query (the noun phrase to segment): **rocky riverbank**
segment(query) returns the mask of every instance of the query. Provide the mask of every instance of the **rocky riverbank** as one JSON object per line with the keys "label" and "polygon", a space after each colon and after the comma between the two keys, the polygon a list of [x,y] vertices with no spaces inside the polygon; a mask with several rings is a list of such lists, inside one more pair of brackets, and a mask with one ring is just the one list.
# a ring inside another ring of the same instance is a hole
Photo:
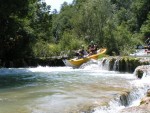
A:
{"label": "rocky riverbank", "polygon": [[147,92],[147,95],[143,98],[142,99],[139,106],[137,106],[126,108],[121,111],[121,113],[150,113],[150,88]]}
{"label": "rocky riverbank", "polygon": [[150,63],[150,58],[144,58],[128,57],[129,56],[125,57],[116,56],[114,57],[108,57],[104,58],[102,62],[103,66],[107,65],[108,70],[112,71],[111,70],[115,71],[124,72],[128,72],[133,73],[138,66],[145,65],[149,65]]}
{"label": "rocky riverbank", "polygon": [[[128,57],[121,57],[117,56],[119,57],[110,57],[103,59],[103,63],[102,61],[103,66],[108,65],[106,66],[110,71],[112,70],[121,72],[125,72],[134,73],[137,78],[141,79],[143,79],[141,78],[145,76],[145,77],[150,75],[150,58],[146,58],[142,57],[144,58]],[[128,106],[129,104],[128,100],[129,98],[130,92],[123,92],[120,96],[120,101],[121,105],[125,106],[127,107],[119,112],[124,113],[150,113],[150,88],[147,92],[147,93],[144,98],[142,98],[139,106],[129,107],[126,106]]]}
{"label": "rocky riverbank", "polygon": [[135,75],[139,78],[141,79],[143,76],[148,76],[146,75],[150,74],[150,65],[141,65],[143,66],[138,66],[135,70]]}
{"label": "rocky riverbank", "polygon": [[[68,57],[66,56],[54,56],[56,57],[44,58],[20,58],[11,60],[5,59],[0,59],[0,67],[12,68],[25,67],[35,67],[39,65],[44,66],[65,66],[62,60],[62,59],[66,59]],[[111,70],[123,72],[132,72],[130,73],[134,72],[135,68],[142,65],[149,65],[150,63],[150,59],[146,58],[127,57],[124,57],[116,56],[114,57],[107,57],[103,59],[102,63],[103,65],[107,64],[108,66],[108,70],[110,70],[111,72]]]}
{"label": "rocky riverbank", "polygon": [[63,59],[66,57],[51,57],[49,58],[20,58],[11,60],[1,59],[0,60],[0,67],[7,68],[12,68],[27,67],[36,67],[40,65],[41,66],[64,66],[64,64],[62,60]]}
{"label": "rocky riverbank", "polygon": [[[121,113],[150,113],[150,89],[148,89],[147,91],[147,95],[146,93],[145,97],[142,98],[139,106],[130,107],[123,109]],[[136,78],[142,79],[142,77],[147,76],[149,76],[150,72],[150,65],[141,65],[143,66],[138,66],[135,70],[134,74],[138,77]]]}

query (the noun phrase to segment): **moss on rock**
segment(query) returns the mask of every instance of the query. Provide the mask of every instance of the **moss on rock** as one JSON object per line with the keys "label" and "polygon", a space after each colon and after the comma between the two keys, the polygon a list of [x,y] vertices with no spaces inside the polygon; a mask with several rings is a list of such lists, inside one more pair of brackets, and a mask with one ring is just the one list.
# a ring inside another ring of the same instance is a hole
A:
{"label": "moss on rock", "polygon": [[141,79],[143,76],[144,71],[143,73],[143,71],[139,69],[139,70],[136,71],[136,76]]}

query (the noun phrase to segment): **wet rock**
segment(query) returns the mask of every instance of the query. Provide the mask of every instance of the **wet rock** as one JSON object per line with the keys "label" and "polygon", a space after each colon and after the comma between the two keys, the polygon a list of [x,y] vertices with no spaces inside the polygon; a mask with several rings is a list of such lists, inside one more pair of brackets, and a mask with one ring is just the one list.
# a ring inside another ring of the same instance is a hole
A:
{"label": "wet rock", "polygon": [[142,99],[139,106],[137,106],[125,108],[122,110],[121,109],[121,113],[150,113],[150,97],[149,96],[150,92],[150,88],[147,92],[147,96],[143,98]]}
{"label": "wet rock", "polygon": [[147,75],[150,73],[150,65],[141,65],[143,66],[139,66],[136,68],[134,74],[135,72],[135,76],[139,77],[137,78],[142,78],[144,74]]}
{"label": "wet rock", "polygon": [[150,97],[145,97],[141,100],[140,105],[140,106],[145,107],[146,107],[150,108]]}
{"label": "wet rock", "polygon": [[109,64],[109,70],[113,70],[114,64],[116,60],[117,59],[114,58],[110,59]]}
{"label": "wet rock", "polygon": [[[150,58],[142,58],[130,57],[126,57],[114,56],[116,57],[112,56],[114,57],[110,56],[112,57],[105,57],[107,58],[103,59],[102,65],[103,63],[103,66],[109,65],[107,67],[109,68],[107,69],[111,71],[112,70],[123,72],[132,72],[130,73],[134,72],[137,67],[143,65],[149,65],[150,63]],[[138,76],[141,77],[143,76]]]}
{"label": "wet rock", "polygon": [[119,112],[122,113],[150,113],[150,110],[148,109],[144,109],[146,108],[135,106],[137,107],[134,107],[126,108]]}
{"label": "wet rock", "polygon": [[126,91],[122,93],[120,97],[120,103],[125,106],[127,106],[129,104],[128,101],[128,97],[130,92],[128,91]]}
{"label": "wet rock", "polygon": [[147,93],[147,97],[150,97],[150,89],[148,89]]}
{"label": "wet rock", "polygon": [[149,109],[150,111],[150,88],[147,92],[147,93],[146,97],[142,98],[141,102],[140,103],[140,107],[142,107],[146,109]]}
{"label": "wet rock", "polygon": [[143,76],[143,72],[144,74],[143,70],[139,69],[136,71],[136,76],[141,79]]}
{"label": "wet rock", "polygon": [[39,65],[44,66],[64,66],[64,64],[62,60],[63,59],[66,57],[57,56],[59,57],[42,58],[20,58],[11,60],[1,59],[0,60],[0,67],[12,68],[15,67],[13,68],[26,67],[35,67]]}

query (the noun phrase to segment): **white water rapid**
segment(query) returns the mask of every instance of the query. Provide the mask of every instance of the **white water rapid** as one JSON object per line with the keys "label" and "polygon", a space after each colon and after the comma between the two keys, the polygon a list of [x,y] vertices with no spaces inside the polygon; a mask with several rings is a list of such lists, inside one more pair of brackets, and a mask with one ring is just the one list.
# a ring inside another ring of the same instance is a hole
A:
{"label": "white water rapid", "polygon": [[[142,79],[137,79],[134,74],[130,73],[122,73],[115,71],[108,71],[107,69],[109,64],[108,60],[104,66],[101,61],[96,61],[94,60],[82,65],[79,69],[74,69],[70,67],[47,67],[49,66],[43,67],[39,66],[35,68],[1,68],[0,71],[0,113],[121,113],[120,111],[124,108],[132,106],[136,106],[139,105],[140,99],[145,95],[146,91],[150,88],[149,84],[150,78],[149,74],[145,75]],[[126,101],[124,102],[124,100],[120,101],[120,96],[122,93],[127,91],[131,91]],[[122,104],[125,103],[127,105]]]}

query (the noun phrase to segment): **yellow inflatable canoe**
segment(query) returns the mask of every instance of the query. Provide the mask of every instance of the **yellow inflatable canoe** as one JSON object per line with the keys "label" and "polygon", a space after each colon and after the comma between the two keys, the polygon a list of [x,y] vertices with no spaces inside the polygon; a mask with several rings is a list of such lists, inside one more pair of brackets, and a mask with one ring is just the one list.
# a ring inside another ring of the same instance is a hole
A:
{"label": "yellow inflatable canoe", "polygon": [[105,53],[107,49],[105,48],[101,48],[103,49],[99,49],[97,53],[97,54],[92,55],[79,59],[74,59],[66,60],[68,59],[63,60],[63,61],[66,66],[70,66],[76,68],[80,66],[84,63],[90,60],[91,59],[98,59],[98,56]]}

